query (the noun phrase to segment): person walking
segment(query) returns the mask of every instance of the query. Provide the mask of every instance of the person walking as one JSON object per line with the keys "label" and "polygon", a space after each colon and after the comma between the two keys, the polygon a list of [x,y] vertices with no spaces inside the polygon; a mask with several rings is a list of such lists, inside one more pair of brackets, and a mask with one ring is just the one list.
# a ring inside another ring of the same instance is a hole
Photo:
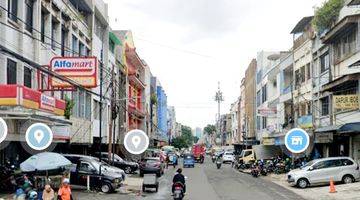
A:
{"label": "person walking", "polygon": [[166,165],[166,169],[168,169],[168,167],[170,160],[169,155],[167,155],[165,161]]}
{"label": "person walking", "polygon": [[65,178],[63,181],[62,185],[59,190],[58,193],[58,200],[72,200],[72,198],[73,200],[70,186],[70,182],[69,179]]}
{"label": "person walking", "polygon": [[44,200],[54,200],[55,198],[54,191],[48,183],[46,186],[45,184],[45,187],[43,191],[42,198]]}

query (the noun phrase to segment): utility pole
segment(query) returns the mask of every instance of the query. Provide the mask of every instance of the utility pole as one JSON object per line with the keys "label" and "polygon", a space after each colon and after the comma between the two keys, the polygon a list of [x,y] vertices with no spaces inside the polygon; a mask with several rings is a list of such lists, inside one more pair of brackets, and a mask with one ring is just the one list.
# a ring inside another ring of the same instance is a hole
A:
{"label": "utility pole", "polygon": [[215,100],[218,104],[218,119],[217,117],[218,124],[218,128],[219,134],[221,138],[221,145],[222,143],[221,127],[220,120],[220,110],[221,102],[224,101],[222,91],[220,89],[220,82],[218,82],[218,91],[217,91],[215,96]]}
{"label": "utility pole", "polygon": [[102,112],[103,100],[103,67],[103,49],[102,47],[100,54],[101,59],[100,66],[100,99],[99,116],[99,136],[100,140],[99,149],[99,160],[101,163],[101,155],[102,137],[102,116],[103,110]]}
{"label": "utility pole", "polygon": [[115,138],[114,134],[115,132],[112,127],[115,127],[114,122],[114,121],[116,118],[116,112],[115,97],[116,99],[115,92],[115,86],[114,81],[115,83],[114,76],[114,65],[112,66],[111,83],[111,96],[110,103],[111,117],[109,127],[109,136],[108,153],[108,160],[111,161],[114,156],[112,156],[113,136]]}

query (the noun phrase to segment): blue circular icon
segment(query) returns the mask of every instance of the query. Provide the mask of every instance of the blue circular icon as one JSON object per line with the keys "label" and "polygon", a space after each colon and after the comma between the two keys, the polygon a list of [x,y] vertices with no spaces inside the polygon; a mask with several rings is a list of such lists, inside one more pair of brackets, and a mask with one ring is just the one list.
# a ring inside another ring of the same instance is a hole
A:
{"label": "blue circular icon", "polygon": [[285,145],[288,150],[293,153],[301,153],[303,152],[309,147],[310,141],[308,133],[302,129],[298,128],[294,128],[287,132],[285,136]]}
{"label": "blue circular icon", "polygon": [[40,123],[36,123],[34,124],[33,124],[27,129],[25,137],[27,143],[32,149],[40,151],[45,149],[49,147],[51,144],[53,140],[53,135],[52,131],[46,124]]}

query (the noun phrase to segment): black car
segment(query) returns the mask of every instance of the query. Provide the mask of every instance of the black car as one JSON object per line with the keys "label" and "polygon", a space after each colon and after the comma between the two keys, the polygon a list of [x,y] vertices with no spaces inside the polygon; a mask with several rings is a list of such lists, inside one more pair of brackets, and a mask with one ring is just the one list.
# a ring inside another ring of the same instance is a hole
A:
{"label": "black car", "polygon": [[112,157],[112,161],[111,159],[109,162],[108,157],[109,159],[108,154],[109,156],[108,152],[101,152],[101,155],[102,159],[111,165],[112,165],[123,170],[128,174],[133,173],[137,170],[139,169],[139,167],[138,163],[130,161],[126,161],[116,154],[111,154],[115,157]]}
{"label": "black car", "polygon": [[89,177],[90,184],[90,188],[93,189],[99,190],[105,193],[111,192],[117,189],[121,186],[121,182],[122,178],[121,174],[115,173],[111,171],[107,170],[106,166],[102,163],[93,159],[82,158],[78,160],[75,168],[71,171],[70,180],[71,184],[75,185],[86,186],[87,184],[87,178]]}

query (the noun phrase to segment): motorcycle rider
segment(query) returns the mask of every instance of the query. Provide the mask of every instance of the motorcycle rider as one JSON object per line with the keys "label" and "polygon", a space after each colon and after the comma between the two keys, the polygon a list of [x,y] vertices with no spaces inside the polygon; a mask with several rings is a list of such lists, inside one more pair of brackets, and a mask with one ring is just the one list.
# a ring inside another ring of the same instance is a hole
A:
{"label": "motorcycle rider", "polygon": [[185,177],[182,173],[182,168],[178,168],[176,172],[177,172],[173,178],[172,192],[173,194],[175,189],[174,184],[177,183],[182,183],[183,187],[183,192],[185,195],[186,189],[185,181]]}

